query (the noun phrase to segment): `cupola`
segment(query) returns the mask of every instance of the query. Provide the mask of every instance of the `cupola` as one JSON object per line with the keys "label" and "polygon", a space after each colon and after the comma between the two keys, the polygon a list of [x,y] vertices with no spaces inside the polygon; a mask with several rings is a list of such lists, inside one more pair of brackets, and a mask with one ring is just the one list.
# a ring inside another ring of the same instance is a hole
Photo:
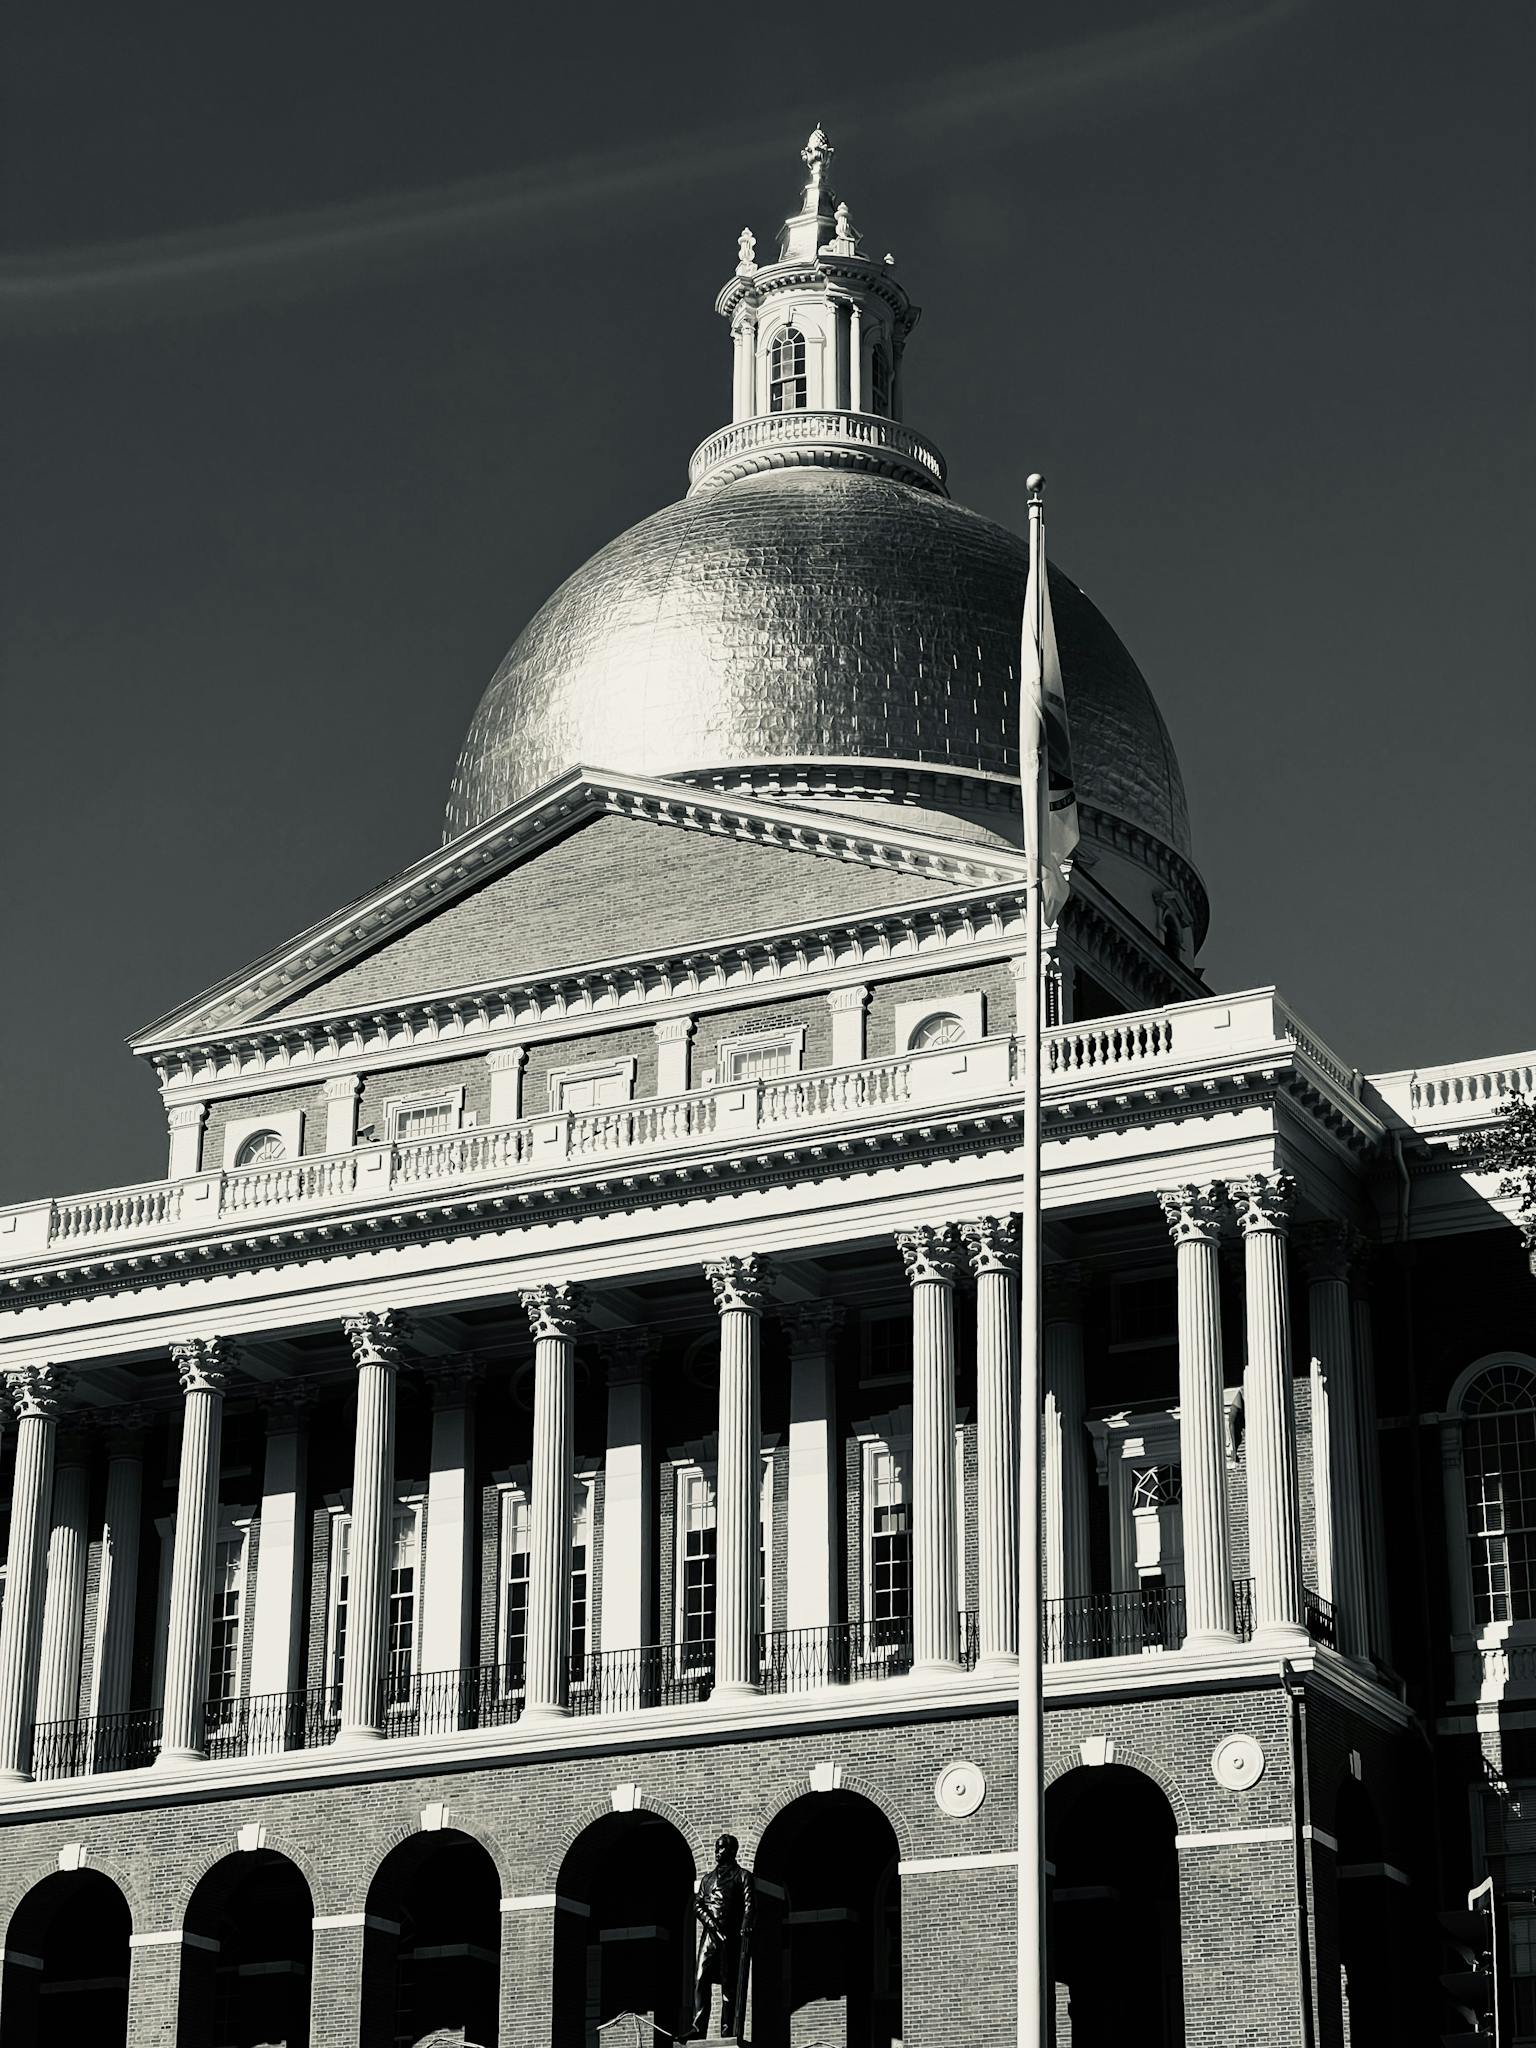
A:
{"label": "cupola", "polygon": [[867,256],[859,232],[828,181],[833,147],[818,125],[800,153],[807,172],[799,204],[779,228],[777,261],[759,266],[754,234],[742,230],[735,273],[717,298],[717,310],[728,320],[733,344],[732,424],[704,441],[689,463],[690,491],[708,490],[761,469],[809,465],[861,469],[943,494],[946,468],[937,448],[901,423],[902,359],[918,311],[894,276],[894,258]]}

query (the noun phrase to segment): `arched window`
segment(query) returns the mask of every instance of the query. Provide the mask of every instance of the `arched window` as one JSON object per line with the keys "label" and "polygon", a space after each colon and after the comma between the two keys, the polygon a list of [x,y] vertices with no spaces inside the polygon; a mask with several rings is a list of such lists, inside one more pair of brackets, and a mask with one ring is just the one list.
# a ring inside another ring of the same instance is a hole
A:
{"label": "arched window", "polygon": [[945,1011],[933,1014],[922,1021],[911,1033],[908,1049],[916,1051],[941,1047],[959,1042],[964,1036],[964,1023],[957,1014]]}
{"label": "arched window", "polygon": [[871,351],[870,393],[872,410],[879,415],[891,416],[891,379],[889,358],[884,348],[877,344]]}
{"label": "arched window", "polygon": [[1477,1625],[1536,1619],[1536,1363],[1510,1357],[1495,1360],[1475,1371],[1461,1392],[1462,1454],[1473,1619]]}
{"label": "arched window", "polygon": [[285,1158],[286,1148],[283,1138],[274,1130],[262,1130],[252,1134],[239,1146],[235,1161],[236,1167],[247,1167],[277,1162]]}
{"label": "arched window", "polygon": [[776,414],[806,409],[807,403],[806,344],[803,335],[791,325],[782,330],[772,344],[770,364],[770,412]]}

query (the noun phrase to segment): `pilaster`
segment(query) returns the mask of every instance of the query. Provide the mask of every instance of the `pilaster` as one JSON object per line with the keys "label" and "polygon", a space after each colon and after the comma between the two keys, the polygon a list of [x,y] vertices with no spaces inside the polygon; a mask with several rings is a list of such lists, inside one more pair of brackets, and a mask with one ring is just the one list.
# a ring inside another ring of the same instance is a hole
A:
{"label": "pilaster", "polygon": [[253,1696],[296,1691],[301,1683],[300,1653],[305,1582],[308,1412],[317,1397],[314,1384],[305,1380],[292,1380],[265,1388],[266,1431],[255,1595],[253,1604],[250,1691]]}
{"label": "pilaster", "polygon": [[418,1360],[417,1371],[430,1390],[432,1413],[425,1552],[421,1573],[421,1645],[419,1667],[423,1672],[461,1670],[469,1665],[475,1584],[474,1561],[478,1531],[478,1502],[473,1490],[475,1389],[482,1370],[472,1354]]}
{"label": "pilaster", "polygon": [[1334,1605],[1337,1647],[1347,1655],[1362,1658],[1367,1650],[1360,1487],[1357,1401],[1354,1380],[1349,1274],[1354,1235],[1347,1223],[1326,1220],[1298,1225],[1293,1238],[1307,1280],[1312,1406],[1312,1475],[1319,1593]]}
{"label": "pilaster", "polygon": [[690,1015],[659,1020],[653,1027],[657,1050],[657,1095],[663,1097],[685,1093],[690,1088],[690,1064],[691,1046],[695,1031],[695,1021]]}
{"label": "pilaster", "polygon": [[351,1149],[356,1143],[358,1103],[362,1088],[362,1078],[355,1073],[330,1076],[324,1083],[322,1091],[326,1113],[326,1152],[333,1153]]}
{"label": "pilaster", "polygon": [[867,1015],[871,999],[870,986],[860,984],[831,990],[825,998],[831,1017],[832,1035],[831,1058],[833,1066],[842,1066],[862,1063],[867,1057]]}
{"label": "pilaster", "polygon": [[842,1540],[843,1475],[839,1467],[836,1404],[835,1339],[845,1317],[841,1304],[827,1300],[810,1300],[782,1307],[778,1313],[790,1350],[790,1404],[787,1524],[787,1626],[792,1629],[828,1629],[838,1612],[839,1562]]}
{"label": "pilaster", "polygon": [[646,1329],[624,1329],[606,1333],[599,1342],[608,1370],[602,1557],[602,1642],[605,1650],[636,1649],[656,1641],[653,1582],[656,1511],[651,1377],[656,1346],[654,1333]]}
{"label": "pilaster", "polygon": [[[1049,1602],[1075,1600],[1090,1592],[1089,1475],[1086,1454],[1086,1394],[1084,1364],[1084,1323],[1086,1288],[1083,1268],[1074,1262],[1052,1262],[1043,1268],[1043,1312],[1044,1413],[1042,1418],[1043,1596]],[[1068,1628],[1047,1626],[1046,1653],[1049,1660],[1059,1661],[1071,1640]]]}
{"label": "pilaster", "polygon": [[143,1500],[143,1474],[147,1421],[145,1410],[136,1407],[111,1411],[106,1487],[99,1559],[95,1632],[89,1712],[93,1717],[124,1714],[130,1707]]}
{"label": "pilaster", "polygon": [[518,1045],[495,1050],[486,1055],[486,1064],[490,1077],[490,1095],[489,1116],[492,1127],[518,1122],[523,1114],[523,1079],[528,1055],[526,1046]]}
{"label": "pilaster", "polygon": [[174,1180],[192,1176],[201,1171],[203,1138],[209,1106],[206,1102],[169,1104],[167,1111],[169,1146],[167,1177]]}

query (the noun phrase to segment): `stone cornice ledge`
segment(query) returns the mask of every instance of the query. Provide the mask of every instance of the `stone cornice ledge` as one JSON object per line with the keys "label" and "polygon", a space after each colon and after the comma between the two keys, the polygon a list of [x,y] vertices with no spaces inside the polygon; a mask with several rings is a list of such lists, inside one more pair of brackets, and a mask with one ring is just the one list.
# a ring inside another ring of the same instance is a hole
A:
{"label": "stone cornice ledge", "polygon": [[1384,1728],[1407,1729],[1418,1725],[1418,1718],[1400,1696],[1325,1645],[1315,1644],[1288,1654],[1250,1644],[1236,1644],[1229,1650],[1140,1655],[1048,1665],[1043,1676],[1046,1706],[1091,1700],[1122,1700],[1242,1689],[1256,1684],[1280,1682],[1285,1668],[1313,1680],[1342,1703]]}
{"label": "stone cornice ledge", "polygon": [[9,1786],[0,1791],[0,1826],[91,1811],[122,1811],[316,1786],[415,1777],[600,1754],[677,1749],[874,1724],[969,1717],[1014,1709],[1017,1695],[1014,1682],[958,1672],[952,1677],[878,1680],[789,1696],[762,1695],[729,1705],[708,1702],[553,1722],[517,1723],[505,1728],[460,1731],[439,1737],[402,1737],[343,1751],[332,1746],[265,1756],[227,1759]]}

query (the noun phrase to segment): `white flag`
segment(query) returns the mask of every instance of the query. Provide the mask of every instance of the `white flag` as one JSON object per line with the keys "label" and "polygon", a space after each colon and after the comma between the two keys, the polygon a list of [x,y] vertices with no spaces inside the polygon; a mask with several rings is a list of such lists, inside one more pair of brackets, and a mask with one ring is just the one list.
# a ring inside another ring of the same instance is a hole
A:
{"label": "white flag", "polygon": [[1025,803],[1025,851],[1040,862],[1044,916],[1054,923],[1068,897],[1065,868],[1080,836],[1072,771],[1069,726],[1051,606],[1045,554],[1043,508],[1037,487],[1031,496],[1030,565],[1024,612],[1021,670],[1021,764]]}

